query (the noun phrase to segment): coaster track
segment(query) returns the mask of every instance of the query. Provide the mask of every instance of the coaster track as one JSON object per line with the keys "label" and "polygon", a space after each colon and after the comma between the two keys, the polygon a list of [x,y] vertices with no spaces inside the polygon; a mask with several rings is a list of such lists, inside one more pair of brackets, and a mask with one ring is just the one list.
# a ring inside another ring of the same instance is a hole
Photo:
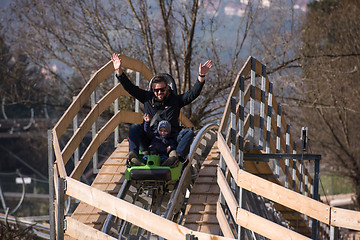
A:
{"label": "coaster track", "polygon": [[[299,153],[298,155],[280,106],[272,95],[272,83],[266,78],[266,67],[250,56],[235,81],[229,96],[221,123],[208,125],[198,132],[191,148],[188,165],[179,181],[170,188],[161,185],[149,188],[142,183],[126,181],[124,175],[128,150],[128,140],[123,140],[102,166],[91,186],[81,183],[79,180],[98,148],[120,123],[139,123],[142,119],[141,114],[120,110],[115,112],[113,117],[102,126],[98,126],[98,130],[73,169],[69,169],[67,163],[98,118],[121,95],[127,95],[120,83],[110,90],[90,109],[77,130],[66,141],[65,146],[61,147],[59,139],[63,138],[74,118],[89,100],[92,92],[114,71],[111,61],[94,74],[53,129],[53,147],[56,158],[53,169],[55,191],[54,202],[56,209],[56,234],[58,238],[75,239],[195,239],[306,239],[313,238],[329,239],[331,228],[341,227],[360,231],[360,213],[329,206],[318,201],[316,192],[318,172],[311,176],[304,163],[304,159],[319,161],[319,155]],[[148,80],[153,76],[143,63],[121,55],[125,67],[140,72]],[[64,200],[68,195],[81,201],[71,216],[64,216]],[[181,116],[182,123],[187,127],[193,126],[185,116]],[[247,76],[250,80],[245,88],[244,80]],[[255,82],[259,76],[262,84]]]}

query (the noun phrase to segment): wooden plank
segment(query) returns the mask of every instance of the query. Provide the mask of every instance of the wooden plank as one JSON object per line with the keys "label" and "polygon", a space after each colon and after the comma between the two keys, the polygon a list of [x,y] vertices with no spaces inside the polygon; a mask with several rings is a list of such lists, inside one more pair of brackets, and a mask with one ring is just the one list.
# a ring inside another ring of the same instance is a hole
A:
{"label": "wooden plank", "polygon": [[[151,79],[154,75],[147,67],[144,63],[140,61],[130,57],[123,55],[119,55],[119,57],[122,61],[122,67],[136,71],[141,73],[147,81],[150,81]],[[110,62],[107,64],[111,63],[112,66],[112,61],[108,61]],[[114,69],[113,70],[114,72]]]}
{"label": "wooden plank", "polygon": [[218,220],[221,230],[222,231],[224,236],[227,237],[231,238],[235,238],[235,236],[234,236],[230,226],[229,225],[225,215],[223,211],[219,201],[217,203],[217,207],[216,216]]}
{"label": "wooden plank", "polygon": [[331,210],[331,225],[334,226],[343,228],[354,229],[352,230],[360,231],[360,212],[358,211],[349,210],[340,208],[332,207]]}
{"label": "wooden plank", "polygon": [[[219,223],[213,224],[202,223],[200,226],[199,230],[197,231],[202,232],[204,232],[215,235],[219,235],[221,233],[220,230],[220,226],[217,224]],[[233,239],[232,237],[231,239]]]}
{"label": "wooden plank", "polygon": [[230,115],[230,99],[237,94],[238,90],[239,92],[240,83],[239,78],[240,80],[240,75],[238,75],[235,81],[228,97],[228,99],[224,109],[224,113],[219,127],[219,131],[221,132],[225,131],[226,125],[228,121],[228,119]]}
{"label": "wooden plank", "polygon": [[[244,171],[239,168],[227,145],[226,146],[225,141],[221,134],[218,134],[218,146],[220,151],[223,156],[226,163],[234,178],[237,185],[257,194],[269,199],[280,204],[288,207],[309,216],[314,218],[322,222],[329,224],[330,212],[329,206],[292,191],[281,186],[268,181]],[[302,202],[302,205],[297,203]],[[235,173],[237,175],[235,178]]]}
{"label": "wooden plank", "polygon": [[217,171],[217,181],[220,188],[220,190],[228,206],[233,217],[236,218],[236,214],[237,214],[236,210],[239,206],[230,188],[229,184],[228,184],[224,175],[222,172],[221,168],[219,167]]}
{"label": "wooden plank", "polygon": [[82,89],[81,91],[72,103],[65,112],[57,123],[54,128],[59,137],[64,133],[66,129],[72,121],[77,113],[79,112],[81,108],[88,100],[91,94],[99,84],[103,81],[114,72],[113,63],[110,61],[102,67],[96,72]]}
{"label": "wooden plank", "polygon": [[235,181],[237,182],[238,172],[240,169],[236,161],[231,153],[229,148],[225,141],[225,140],[222,135],[221,132],[218,132],[218,147],[220,151],[223,156],[227,166],[231,173]]}
{"label": "wooden plank", "polygon": [[255,61],[255,69],[254,69],[257,74],[261,76],[263,76],[262,69],[263,64],[259,61],[257,59],[253,58]]}
{"label": "wooden plank", "polygon": [[81,158],[78,164],[73,171],[70,176],[75,179],[79,180],[90,161],[92,157],[98,148],[106,138],[110,135],[117,125],[121,122],[137,123],[141,122],[142,117],[143,116],[139,113],[124,111],[120,111],[110,119],[100,130],[95,137],[88,146]]}
{"label": "wooden plank", "polygon": [[67,176],[64,163],[62,157],[59,143],[58,138],[56,134],[56,133],[55,129],[52,130],[53,140],[53,144],[54,152],[56,159],[55,163],[57,167],[60,177],[64,178]]}
{"label": "wooden plank", "polygon": [[195,127],[193,123],[184,115],[182,110],[181,109],[179,117],[179,121],[186,127],[188,128]]}
{"label": "wooden plank", "polygon": [[[236,216],[237,225],[238,224],[244,227],[260,234],[271,239],[282,239],[286,240],[291,239],[309,239],[295,232],[290,230],[270,221],[263,218],[240,208],[239,207],[234,196],[233,195],[231,190],[225,179],[225,177],[219,167],[218,172],[218,177],[217,177],[220,188],[226,202],[229,207],[230,211],[234,217]],[[266,226],[266,228],[263,227]]]}
{"label": "wooden plank", "polygon": [[137,206],[103,192],[71,178],[67,177],[67,187],[66,194],[95,207],[103,210],[113,215],[130,222],[157,235],[161,236],[168,239],[175,239],[183,240],[187,234],[195,235],[199,240],[230,239],[229,238],[193,231],[161,217]]}
{"label": "wooden plank", "polygon": [[281,186],[273,183],[239,169],[238,173],[237,182],[238,186],[242,187],[248,190],[264,197],[270,200],[295,210],[318,220],[327,224],[329,224],[330,212],[329,206],[300,194],[292,191]]}
{"label": "wooden plank", "polygon": [[107,234],[102,232],[82,223],[75,219],[71,217],[66,217],[67,225],[67,227],[65,233],[72,237],[76,239],[81,239],[96,240],[100,239],[109,240],[116,240],[116,238],[114,238]]}
{"label": "wooden plank", "polygon": [[97,119],[115,100],[120,95],[123,88],[120,83],[113,88],[104,95],[95,105],[90,111],[80,125],[78,129],[67,143],[62,152],[62,156],[65,164],[74,152],[91,128],[94,123]]}
{"label": "wooden plank", "polygon": [[298,233],[277,224],[245,210],[241,208],[237,208],[237,215],[236,222],[240,225],[261,235],[270,239],[285,240],[302,240],[300,239],[308,240],[310,239]]}
{"label": "wooden plank", "polygon": [[[55,126],[56,132],[60,137],[64,133],[67,127],[71,122],[74,117],[79,111],[89,98],[91,94],[99,84],[109,77],[114,71],[113,65],[111,60],[103,66],[95,73],[84,87],[70,106],[63,115]],[[123,60],[122,63],[124,68],[132,69],[132,70],[140,72],[145,78],[146,80],[150,81],[154,74],[148,69],[144,63],[138,60],[128,57],[124,55],[118,55]]]}
{"label": "wooden plank", "polygon": [[54,164],[53,171],[54,175],[53,176],[54,184],[55,200],[54,202],[57,202],[57,199],[59,199],[58,193],[57,188],[58,190],[58,183],[59,177],[58,173],[57,166],[58,165]]}
{"label": "wooden plank", "polygon": [[238,94],[240,86],[240,76],[247,76],[251,69],[251,56],[249,56],[242,68],[239,72],[235,80],[232,88],[228,97],[228,98],[224,111],[223,117],[222,117],[219,129],[220,132],[224,132],[227,124],[230,113],[230,99],[236,95],[237,94]]}

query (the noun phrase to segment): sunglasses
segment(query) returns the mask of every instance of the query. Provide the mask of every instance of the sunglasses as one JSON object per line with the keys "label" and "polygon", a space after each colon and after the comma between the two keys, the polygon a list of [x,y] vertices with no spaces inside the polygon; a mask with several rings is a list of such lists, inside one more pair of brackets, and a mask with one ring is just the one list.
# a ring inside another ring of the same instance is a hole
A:
{"label": "sunglasses", "polygon": [[166,91],[166,87],[161,88],[153,89],[154,92],[165,92]]}

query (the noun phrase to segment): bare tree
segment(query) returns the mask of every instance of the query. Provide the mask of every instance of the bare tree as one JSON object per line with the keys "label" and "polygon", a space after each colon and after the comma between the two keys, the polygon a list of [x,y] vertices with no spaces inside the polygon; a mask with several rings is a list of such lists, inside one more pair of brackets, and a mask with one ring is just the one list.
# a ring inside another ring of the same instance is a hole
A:
{"label": "bare tree", "polygon": [[358,201],[360,198],[360,149],[358,142],[360,135],[360,124],[358,120],[360,116],[359,106],[360,100],[358,87],[359,83],[360,43],[358,36],[360,32],[360,4],[356,1],[347,0],[343,1],[327,1],[315,2],[310,6],[310,10],[307,15],[303,38],[303,51],[304,59],[303,63],[304,91],[306,122],[316,130],[312,132],[312,138],[317,151],[324,153],[324,159],[330,166],[329,170],[343,174],[352,180],[356,189]]}
{"label": "bare tree", "polygon": [[[196,79],[199,63],[211,58],[216,64],[207,78],[201,97],[186,109],[185,114],[198,126],[220,118],[227,94],[237,73],[249,54],[268,64],[268,73],[279,73],[293,66],[294,61],[298,60],[296,51],[291,49],[297,49],[298,35],[295,26],[298,19],[292,4],[286,6],[276,5],[277,1],[272,1],[273,7],[262,6],[261,1],[249,1],[248,4],[232,3],[234,8],[238,13],[229,17],[223,10],[230,3],[218,0],[204,1],[195,0],[187,1],[159,0],[93,1],[83,0],[59,2],[53,1],[43,1],[17,0],[13,4],[9,27],[9,39],[18,44],[12,46],[24,50],[30,57],[31,61],[47,71],[52,78],[47,82],[55,89],[62,89],[67,92],[66,96],[69,102],[90,76],[92,72],[108,61],[113,51],[142,60],[154,73],[167,72],[173,76],[181,92],[188,90]],[[274,74],[275,79],[281,76]]]}

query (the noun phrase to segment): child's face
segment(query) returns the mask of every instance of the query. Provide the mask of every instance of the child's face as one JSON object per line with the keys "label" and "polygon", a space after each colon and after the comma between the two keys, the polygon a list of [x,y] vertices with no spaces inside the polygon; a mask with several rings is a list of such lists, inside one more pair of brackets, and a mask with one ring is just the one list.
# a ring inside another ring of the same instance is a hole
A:
{"label": "child's face", "polygon": [[165,137],[168,133],[169,132],[165,129],[167,128],[161,127],[158,132],[161,137]]}

